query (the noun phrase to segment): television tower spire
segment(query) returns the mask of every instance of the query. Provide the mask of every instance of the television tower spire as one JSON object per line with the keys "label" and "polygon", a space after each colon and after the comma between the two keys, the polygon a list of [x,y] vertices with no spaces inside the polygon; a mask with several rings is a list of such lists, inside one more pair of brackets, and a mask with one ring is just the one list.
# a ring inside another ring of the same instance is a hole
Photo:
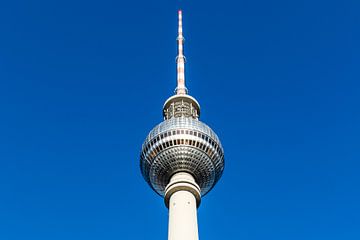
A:
{"label": "television tower spire", "polygon": [[178,10],[178,35],[177,39],[178,49],[178,54],[176,58],[177,68],[177,86],[176,91],[175,89],[177,95],[182,95],[187,94],[187,89],[185,86],[185,65],[184,46],[184,41],[182,25],[182,10]]}

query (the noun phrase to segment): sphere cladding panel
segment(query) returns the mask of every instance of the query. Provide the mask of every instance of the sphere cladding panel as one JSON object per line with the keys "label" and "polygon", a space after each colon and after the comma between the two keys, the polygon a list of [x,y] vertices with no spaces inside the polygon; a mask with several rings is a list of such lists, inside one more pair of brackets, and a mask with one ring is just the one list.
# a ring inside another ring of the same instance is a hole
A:
{"label": "sphere cladding panel", "polygon": [[195,119],[183,117],[167,119],[156,126],[149,134],[143,144],[140,159],[140,164],[142,175],[152,188],[159,194],[163,196],[167,184],[174,173],[183,171],[188,172],[193,175],[197,183],[201,189],[201,194],[204,195],[214,186],[221,176],[224,168],[224,158],[223,149],[217,135],[205,124]]}

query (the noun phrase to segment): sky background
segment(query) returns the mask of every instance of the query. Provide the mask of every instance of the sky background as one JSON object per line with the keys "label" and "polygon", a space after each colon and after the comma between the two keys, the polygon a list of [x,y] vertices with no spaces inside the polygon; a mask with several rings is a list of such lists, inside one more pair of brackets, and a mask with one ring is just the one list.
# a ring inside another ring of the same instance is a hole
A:
{"label": "sky background", "polygon": [[360,28],[359,1],[308,0],[298,1],[280,0],[164,1],[57,0],[29,1],[0,1],[0,240],[70,240],[167,239],[167,211],[162,199],[149,188],[140,174],[139,163],[140,147],[148,132],[162,120],[162,105],[175,89],[175,62],[178,7],[183,9],[187,84],[190,94],[197,98],[202,107],[201,120],[211,126],[221,139],[225,150],[226,167],[222,178],[214,189],[204,198],[198,212],[200,240],[230,239],[261,240],[266,239],[283,240],[360,239],[360,126],[360,82]]}

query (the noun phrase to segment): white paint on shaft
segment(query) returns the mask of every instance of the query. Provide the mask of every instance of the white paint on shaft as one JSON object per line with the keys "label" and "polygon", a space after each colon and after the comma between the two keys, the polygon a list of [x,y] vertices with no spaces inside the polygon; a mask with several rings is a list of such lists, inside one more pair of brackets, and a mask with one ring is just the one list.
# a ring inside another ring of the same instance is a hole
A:
{"label": "white paint on shaft", "polygon": [[186,190],[174,192],[170,198],[169,207],[169,225],[168,240],[198,240],[198,235],[197,212],[197,208],[195,196],[190,192]]}
{"label": "white paint on shaft", "polygon": [[180,172],[173,175],[167,187],[166,186],[165,202],[169,209],[169,219],[168,240],[198,240],[197,208],[200,203],[201,196],[200,195],[200,188],[196,183],[194,178],[191,174],[184,172]]}

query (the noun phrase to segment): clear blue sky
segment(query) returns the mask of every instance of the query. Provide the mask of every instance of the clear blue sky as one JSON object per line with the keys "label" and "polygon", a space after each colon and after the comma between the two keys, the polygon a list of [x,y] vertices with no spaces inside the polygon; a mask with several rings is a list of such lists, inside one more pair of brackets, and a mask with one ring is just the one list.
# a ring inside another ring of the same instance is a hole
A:
{"label": "clear blue sky", "polygon": [[13,0],[0,2],[0,240],[70,240],[167,239],[167,212],[162,199],[149,188],[142,178],[139,168],[139,153],[142,142],[151,128],[162,120],[162,105],[175,89],[175,71],[177,8],[184,10],[185,53],[187,57],[186,75],[188,88],[202,106],[202,119],[218,133],[225,149],[226,165],[224,175],[215,188],[205,197],[199,210],[200,236],[202,240],[236,239],[253,240],[309,240],[360,240],[360,162],[360,80],[360,32],[359,1],[308,0],[300,1],[279,0],[209,1],[109,1],[58,0],[28,1]]}

